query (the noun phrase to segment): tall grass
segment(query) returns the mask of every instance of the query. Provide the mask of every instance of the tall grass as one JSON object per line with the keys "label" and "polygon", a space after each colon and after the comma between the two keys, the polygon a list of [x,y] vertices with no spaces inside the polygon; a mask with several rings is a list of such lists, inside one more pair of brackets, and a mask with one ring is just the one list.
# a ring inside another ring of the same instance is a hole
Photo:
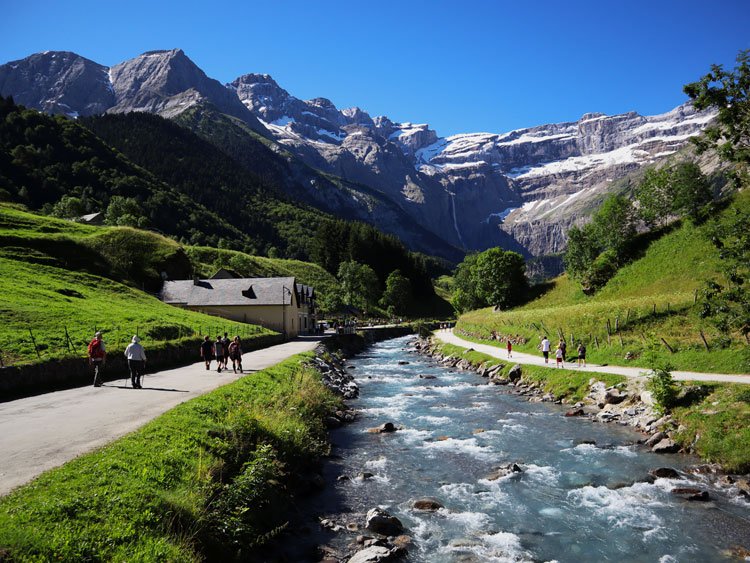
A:
{"label": "tall grass", "polygon": [[322,384],[318,373],[303,364],[310,355],[305,353],[181,405],[124,438],[51,471],[0,500],[0,555],[15,561],[183,561],[251,559],[253,550],[284,527],[293,480],[309,473],[311,465],[327,448],[323,417],[341,404]]}

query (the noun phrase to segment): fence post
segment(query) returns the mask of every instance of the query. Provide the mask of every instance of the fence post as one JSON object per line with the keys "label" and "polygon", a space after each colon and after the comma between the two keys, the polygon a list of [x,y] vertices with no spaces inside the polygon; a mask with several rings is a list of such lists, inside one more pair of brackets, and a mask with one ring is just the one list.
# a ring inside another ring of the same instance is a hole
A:
{"label": "fence post", "polygon": [[702,329],[698,332],[700,332],[700,335],[703,342],[708,353],[710,350],[709,345]]}
{"label": "fence post", "polygon": [[66,339],[66,344],[69,352],[73,352],[71,344],[71,340],[66,326],[64,326],[65,335]]}
{"label": "fence post", "polygon": [[36,354],[39,360],[41,357],[36,343],[35,338],[31,329],[32,328],[28,328]]}
{"label": "fence post", "polygon": [[673,348],[669,345],[663,337],[659,339],[662,341],[662,342],[673,355],[674,351]]}

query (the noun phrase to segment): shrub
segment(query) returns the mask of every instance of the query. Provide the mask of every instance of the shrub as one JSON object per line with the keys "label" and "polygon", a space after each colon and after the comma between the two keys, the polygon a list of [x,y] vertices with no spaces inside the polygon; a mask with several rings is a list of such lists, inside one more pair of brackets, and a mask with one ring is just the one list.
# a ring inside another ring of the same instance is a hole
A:
{"label": "shrub", "polygon": [[647,385],[648,390],[652,392],[657,407],[660,412],[669,412],[676,404],[678,393],[677,387],[671,374],[672,366],[668,364],[660,366],[654,366],[650,374],[650,378]]}

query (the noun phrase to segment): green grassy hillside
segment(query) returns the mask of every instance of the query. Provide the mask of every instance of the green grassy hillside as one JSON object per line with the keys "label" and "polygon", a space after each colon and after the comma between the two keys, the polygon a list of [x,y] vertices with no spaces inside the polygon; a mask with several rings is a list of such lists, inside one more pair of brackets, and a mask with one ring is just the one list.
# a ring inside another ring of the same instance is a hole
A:
{"label": "green grassy hillside", "polygon": [[203,334],[227,330],[249,338],[271,332],[252,325],[240,325],[217,318],[165,305],[145,289],[158,290],[162,271],[175,278],[188,278],[191,274],[192,264],[184,249],[172,240],[157,234],[129,228],[94,227],[32,214],[17,207],[0,204],[0,312],[3,322],[0,326],[0,356],[5,365],[42,361],[84,354],[86,344],[96,330],[102,330],[111,349],[121,351],[136,331],[142,336],[147,349],[159,348],[166,342],[173,342]]}
{"label": "green grassy hillside", "polygon": [[[575,351],[570,341],[583,340],[587,346],[589,358],[594,362],[648,367],[647,350],[652,342],[658,345],[658,356],[681,369],[703,371],[750,373],[750,356],[747,346],[734,335],[723,334],[699,316],[700,292],[706,280],[720,278],[721,261],[718,250],[709,242],[706,227],[685,222],[650,244],[641,258],[624,267],[597,293],[590,297],[583,294],[578,283],[564,275],[550,283],[542,294],[522,307],[502,312],[484,309],[462,315],[457,327],[472,338],[485,339],[494,331],[499,335],[521,335],[528,341],[517,348],[534,353],[542,334],[547,334],[554,344],[562,333],[569,344],[569,356]],[[737,207],[750,208],[750,194],[741,192],[726,213]],[[701,335],[702,331],[708,343],[708,351]],[[670,352],[662,339],[675,351]]]}

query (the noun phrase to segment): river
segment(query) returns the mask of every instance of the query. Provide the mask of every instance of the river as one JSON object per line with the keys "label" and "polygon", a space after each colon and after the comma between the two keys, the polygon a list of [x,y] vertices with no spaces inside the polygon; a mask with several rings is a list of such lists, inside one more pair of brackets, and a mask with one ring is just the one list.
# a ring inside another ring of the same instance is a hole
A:
{"label": "river", "polygon": [[[628,427],[563,416],[564,407],[547,403],[532,403],[503,387],[491,386],[475,373],[451,370],[406,349],[411,336],[377,344],[349,362],[360,388],[360,398],[349,403],[360,412],[355,422],[332,432],[333,455],[325,470],[330,485],[319,508],[334,522],[363,524],[365,511],[379,505],[400,519],[413,539],[408,560],[429,562],[518,561],[599,562],[603,561],[672,562],[725,560],[725,552],[737,546],[750,547],[750,504],[702,481],[703,477],[683,472],[700,461],[681,454],[653,454],[635,443],[643,436]],[[710,502],[689,502],[670,494],[678,486],[699,486],[709,491]],[[499,464],[515,461],[524,471],[494,481],[486,478]],[[414,511],[411,503],[420,497],[434,497],[446,507],[434,513]],[[360,531],[332,534],[326,543],[345,551]],[[646,480],[650,469],[667,466],[679,470],[682,478]],[[391,434],[372,434],[366,430],[389,421],[402,428]],[[364,472],[374,474],[371,478],[356,477]]]}

